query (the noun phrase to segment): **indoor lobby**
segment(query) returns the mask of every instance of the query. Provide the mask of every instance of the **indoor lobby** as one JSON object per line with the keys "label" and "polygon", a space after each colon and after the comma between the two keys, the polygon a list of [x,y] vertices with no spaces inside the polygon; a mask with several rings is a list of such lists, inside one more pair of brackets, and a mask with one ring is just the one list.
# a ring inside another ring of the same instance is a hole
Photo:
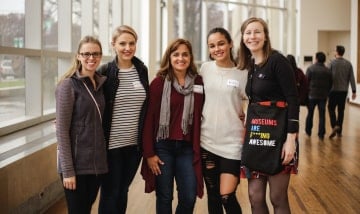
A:
{"label": "indoor lobby", "polygon": [[[86,35],[94,35],[101,42],[103,55],[101,64],[113,59],[115,55],[110,42],[113,30],[119,25],[128,25],[134,28],[138,35],[137,47],[135,56],[141,59],[149,70],[149,83],[153,79],[160,66],[160,61],[169,43],[176,38],[184,38],[190,41],[193,46],[195,61],[198,68],[209,59],[207,40],[207,32],[214,27],[222,27],[228,30],[233,38],[234,50],[240,47],[240,27],[243,21],[250,17],[260,17],[268,23],[272,47],[285,55],[290,54],[294,55],[298,66],[305,72],[315,61],[315,53],[322,50],[326,55],[326,66],[334,59],[334,50],[337,44],[345,47],[344,58],[352,63],[357,89],[360,88],[360,36],[359,32],[360,20],[358,13],[360,6],[358,0],[150,0],[13,0],[0,0],[0,83],[0,213],[39,213],[54,214],[67,213],[63,187],[57,169],[57,144],[55,124],[56,114],[55,89],[60,78],[69,67],[76,51],[79,40]],[[326,111],[326,131],[324,140],[320,140],[315,134],[307,136],[305,132],[305,121],[308,109],[304,106],[300,106],[299,153],[299,174],[291,176],[288,192],[290,205],[292,213],[357,213],[360,208],[360,170],[360,146],[358,142],[360,130],[358,119],[360,115],[360,101],[359,90],[356,99],[351,100],[351,86],[346,105],[342,137],[329,138],[331,131],[329,116]],[[155,206],[156,197],[154,193],[148,194],[144,192],[145,184],[138,170],[130,187],[127,214],[156,213]],[[246,179],[241,179],[236,194],[244,213],[251,213]],[[200,214],[207,213],[207,196],[205,192],[203,199],[197,198],[194,213]],[[318,114],[315,110],[313,134],[317,132]],[[97,198],[91,213],[97,213],[98,203]],[[176,205],[177,197],[175,193],[172,207]],[[267,194],[268,205],[270,200]]]}

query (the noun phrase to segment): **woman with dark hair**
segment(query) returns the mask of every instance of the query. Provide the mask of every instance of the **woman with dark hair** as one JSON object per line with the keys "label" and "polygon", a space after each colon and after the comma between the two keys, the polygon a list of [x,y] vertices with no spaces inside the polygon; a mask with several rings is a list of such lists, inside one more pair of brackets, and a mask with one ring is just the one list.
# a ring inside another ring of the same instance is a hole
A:
{"label": "woman with dark hair", "polygon": [[[290,174],[297,174],[297,147],[298,143],[297,138],[299,127],[299,105],[294,72],[290,72],[292,69],[287,59],[277,51],[271,48],[268,26],[264,20],[260,18],[253,17],[244,21],[241,27],[241,36],[239,56],[239,69],[249,69],[248,81],[246,87],[246,92],[249,96],[249,103],[259,103],[271,101],[285,101],[287,106],[287,127],[284,131],[287,139],[283,142],[281,155],[283,170],[275,175],[270,175],[259,171],[255,171],[245,167],[243,168],[248,179],[248,192],[251,205],[252,213],[269,213],[268,207],[266,203],[266,193],[267,185],[269,185],[270,195],[270,200],[273,206],[275,214],[282,213],[290,213],[290,208],[288,200],[288,187],[290,179]],[[248,116],[247,121],[252,120]]]}
{"label": "woman with dark hair", "polygon": [[241,153],[244,133],[245,131],[243,117],[244,119],[243,103],[246,98],[245,91],[245,87],[247,79],[247,71],[238,69],[232,53],[233,43],[230,34],[223,28],[214,28],[208,34],[207,39],[210,61],[206,62],[201,66],[200,73],[203,77],[205,93],[206,97],[202,114],[201,141],[202,166],[208,197],[208,213],[215,214],[223,213],[223,207],[228,214],[237,214],[241,213],[241,208],[236,196],[236,190],[240,180]]}
{"label": "woman with dark hair", "polygon": [[303,71],[297,66],[296,61],[294,56],[290,54],[288,54],[287,57],[295,73],[295,77],[296,83],[297,88],[299,97],[299,104],[302,105],[306,106],[308,103],[308,93],[309,89],[308,80]]}
{"label": "woman with dark hair", "polygon": [[197,196],[202,197],[203,193],[203,180],[201,171],[200,148],[200,134],[201,112],[204,98],[202,77],[198,75],[190,42],[183,39],[177,39],[168,46],[161,61],[160,68],[155,78],[150,85],[150,90],[149,107],[146,114],[145,123],[145,128],[143,134],[143,157],[142,174],[145,181],[145,192],[151,192],[156,189],[156,213],[168,214],[172,214],[172,206],[174,183],[175,178],[178,195],[178,204],[176,208],[176,213],[192,214]]}

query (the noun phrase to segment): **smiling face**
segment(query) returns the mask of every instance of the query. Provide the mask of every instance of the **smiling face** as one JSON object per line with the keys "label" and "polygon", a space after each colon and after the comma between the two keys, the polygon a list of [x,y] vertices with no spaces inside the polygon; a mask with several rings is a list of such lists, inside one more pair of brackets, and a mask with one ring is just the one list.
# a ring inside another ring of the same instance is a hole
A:
{"label": "smiling face", "polygon": [[130,62],[133,57],[134,57],[136,50],[136,41],[135,37],[132,34],[128,33],[121,33],[112,43],[112,45],[117,55],[120,64]]}
{"label": "smiling face", "polygon": [[173,69],[176,74],[178,72],[182,73],[186,73],[187,70],[190,65],[191,57],[191,56],[190,52],[188,48],[185,44],[180,44],[177,49],[171,53],[170,58],[170,62]]}
{"label": "smiling face", "polygon": [[232,43],[229,43],[225,36],[219,32],[215,32],[217,33],[210,34],[208,38],[208,47],[211,58],[212,58],[217,61],[226,63],[227,61],[231,61],[231,57],[230,52],[232,47]]}
{"label": "smiling face", "polygon": [[94,43],[84,43],[79,50],[79,53],[77,54],[77,58],[81,63],[81,70],[80,72],[85,75],[90,73],[94,73],[101,61],[101,48],[98,44]]}
{"label": "smiling face", "polygon": [[253,55],[254,54],[262,53],[266,39],[265,30],[264,32],[264,27],[260,22],[256,21],[248,24],[245,29],[243,35],[243,41],[245,45]]}

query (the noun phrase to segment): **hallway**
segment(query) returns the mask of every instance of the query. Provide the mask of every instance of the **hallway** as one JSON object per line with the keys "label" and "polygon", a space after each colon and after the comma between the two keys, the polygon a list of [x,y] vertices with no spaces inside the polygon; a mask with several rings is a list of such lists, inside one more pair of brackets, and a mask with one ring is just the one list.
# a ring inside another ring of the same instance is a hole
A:
{"label": "hallway", "polygon": [[[331,129],[329,123],[328,114],[326,120],[327,126],[326,128],[327,132],[324,141],[320,141],[317,136],[317,110],[315,111],[314,120],[313,136],[309,138],[305,135],[304,126],[307,110],[305,107],[301,107],[300,114],[300,158],[299,175],[292,176],[289,191],[289,199],[292,213],[307,213],[311,214],[318,213],[357,213],[360,209],[360,165],[359,161],[360,153],[360,146],[358,143],[360,136],[360,130],[358,118],[360,118],[360,107],[352,104],[346,104],[343,138],[328,139]],[[154,193],[150,194],[144,194],[144,182],[138,172],[129,192],[128,213],[130,214],[155,213],[155,198]],[[246,214],[251,213],[250,206],[247,194],[247,181],[242,179],[237,191],[237,196],[241,204],[243,212]],[[59,214],[66,213],[66,205],[63,199],[49,209],[45,214]],[[204,198],[197,201],[194,213],[199,214],[207,213],[206,198],[206,193]],[[92,213],[97,213],[97,201],[93,208]]]}

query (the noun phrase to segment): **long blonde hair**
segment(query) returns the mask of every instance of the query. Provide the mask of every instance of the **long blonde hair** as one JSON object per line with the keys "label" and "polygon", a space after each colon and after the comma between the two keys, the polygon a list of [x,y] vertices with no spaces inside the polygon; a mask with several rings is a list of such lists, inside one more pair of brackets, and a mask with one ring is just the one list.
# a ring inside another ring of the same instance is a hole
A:
{"label": "long blonde hair", "polygon": [[73,59],[73,61],[70,67],[62,76],[59,81],[59,83],[65,79],[66,78],[68,78],[72,76],[77,72],[75,71],[81,70],[81,63],[77,58],[77,56],[80,52],[81,47],[85,44],[90,43],[97,44],[100,48],[100,52],[102,52],[102,47],[100,41],[96,38],[92,36],[85,36],[80,40],[77,51]]}

